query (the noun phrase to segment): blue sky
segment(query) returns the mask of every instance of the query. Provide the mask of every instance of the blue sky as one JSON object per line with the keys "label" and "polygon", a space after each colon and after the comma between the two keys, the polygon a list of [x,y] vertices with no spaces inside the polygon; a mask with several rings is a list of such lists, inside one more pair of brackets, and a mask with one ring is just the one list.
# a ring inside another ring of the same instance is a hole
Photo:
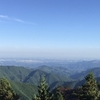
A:
{"label": "blue sky", "polygon": [[0,57],[8,57],[6,58],[13,57],[29,57],[33,58],[36,57],[53,58],[57,58],[78,59],[100,59],[100,29],[100,0],[0,0]]}

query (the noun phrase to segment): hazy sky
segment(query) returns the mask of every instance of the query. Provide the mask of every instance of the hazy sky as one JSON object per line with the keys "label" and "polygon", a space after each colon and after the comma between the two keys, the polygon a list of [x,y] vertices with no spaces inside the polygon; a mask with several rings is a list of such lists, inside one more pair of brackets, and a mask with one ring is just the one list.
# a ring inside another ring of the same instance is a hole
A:
{"label": "hazy sky", "polygon": [[0,0],[0,57],[37,57],[54,58],[85,59],[100,59],[100,0]]}

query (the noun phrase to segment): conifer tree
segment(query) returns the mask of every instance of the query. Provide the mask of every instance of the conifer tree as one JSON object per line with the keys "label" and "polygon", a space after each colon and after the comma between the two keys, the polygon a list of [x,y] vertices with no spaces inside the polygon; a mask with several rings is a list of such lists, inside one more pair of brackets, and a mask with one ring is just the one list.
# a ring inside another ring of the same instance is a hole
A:
{"label": "conifer tree", "polygon": [[64,100],[64,97],[63,97],[61,88],[65,88],[63,86],[59,86],[57,87],[54,89],[53,89],[52,93],[54,93],[54,100]]}
{"label": "conifer tree", "polygon": [[0,100],[18,100],[19,98],[20,97],[16,94],[14,92],[10,84],[6,78],[2,78],[1,80],[0,78]]}
{"label": "conifer tree", "polygon": [[64,100],[63,97],[63,96],[59,90],[57,90],[56,93],[55,98],[56,96],[55,100]]}
{"label": "conifer tree", "polygon": [[34,100],[53,100],[53,95],[54,94],[50,93],[50,90],[47,84],[46,83],[45,77],[43,76],[39,86],[38,87],[38,96],[35,95],[34,98]]}
{"label": "conifer tree", "polygon": [[96,80],[95,81],[94,75],[91,71],[85,78],[86,82],[85,83],[82,87],[81,89],[81,93],[79,94],[80,100],[98,100],[99,96],[99,93]]}

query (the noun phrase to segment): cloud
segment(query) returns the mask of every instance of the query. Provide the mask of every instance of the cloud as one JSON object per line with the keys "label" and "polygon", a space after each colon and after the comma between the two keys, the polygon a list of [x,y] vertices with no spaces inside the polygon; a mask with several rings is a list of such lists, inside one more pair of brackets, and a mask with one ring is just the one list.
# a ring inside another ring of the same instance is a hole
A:
{"label": "cloud", "polygon": [[26,22],[20,19],[15,19],[17,18],[13,19],[13,20],[21,23],[25,23]]}
{"label": "cloud", "polygon": [[36,23],[32,23],[24,21],[20,19],[14,18],[13,20],[17,22],[23,23],[26,24],[33,24],[34,25]]}
{"label": "cloud", "polygon": [[0,18],[9,20],[14,21],[21,23],[28,24],[36,24],[34,23],[27,22],[17,18],[8,17],[7,15],[0,15]]}
{"label": "cloud", "polygon": [[7,19],[10,18],[6,15],[0,15],[0,18],[5,18]]}

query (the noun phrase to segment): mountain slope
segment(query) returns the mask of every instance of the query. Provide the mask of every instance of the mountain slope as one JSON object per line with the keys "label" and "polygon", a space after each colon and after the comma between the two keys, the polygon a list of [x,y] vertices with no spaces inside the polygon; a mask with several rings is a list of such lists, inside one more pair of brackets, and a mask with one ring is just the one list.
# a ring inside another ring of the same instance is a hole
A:
{"label": "mountain slope", "polygon": [[36,86],[32,84],[27,84],[19,82],[10,81],[10,83],[14,91],[19,95],[21,100],[32,100],[32,99],[35,93],[36,95],[37,93],[37,86]]}
{"label": "mountain slope", "polygon": [[7,66],[0,66],[0,77],[6,77],[8,79],[16,81],[23,81],[25,77],[29,74],[31,70],[23,67]]}
{"label": "mountain slope", "polygon": [[46,80],[49,85],[56,81],[63,81],[68,82],[66,81],[71,81],[71,79],[66,77],[54,74],[45,72],[38,69],[37,70],[30,72],[28,76],[27,76],[23,82],[26,83],[28,83],[39,84],[42,76],[45,76]]}
{"label": "mountain slope", "polygon": [[97,68],[93,68],[79,73],[74,74],[70,76],[72,79],[82,79],[80,80],[84,79],[84,78],[91,70],[93,72],[95,77],[100,77],[100,68],[99,67]]}
{"label": "mountain slope", "polygon": [[44,66],[46,65],[38,67],[38,69],[46,72],[55,74],[68,77],[70,75],[74,72],[73,71],[68,69],[69,68],[57,66]]}

